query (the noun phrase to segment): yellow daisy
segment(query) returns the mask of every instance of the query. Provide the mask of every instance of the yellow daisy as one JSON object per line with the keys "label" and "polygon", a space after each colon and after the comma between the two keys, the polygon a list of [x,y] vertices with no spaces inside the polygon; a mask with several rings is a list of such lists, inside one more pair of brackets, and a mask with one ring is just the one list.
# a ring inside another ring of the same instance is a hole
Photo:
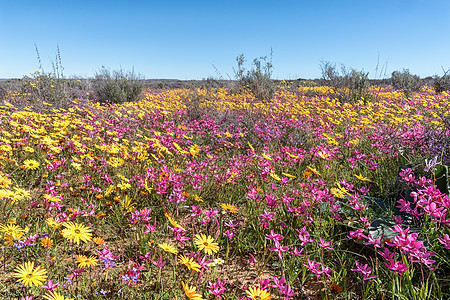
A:
{"label": "yellow daisy", "polygon": [[273,178],[278,181],[282,180],[281,179],[277,174],[276,176],[275,171],[271,171],[269,175]]}
{"label": "yellow daisy", "polygon": [[197,156],[200,151],[200,147],[196,144],[192,145],[189,149],[189,151],[193,157]]}
{"label": "yellow daisy", "polygon": [[58,223],[52,218],[47,218],[45,221],[47,225],[53,228],[58,228],[62,225]]}
{"label": "yellow daisy", "polygon": [[172,245],[165,243],[161,243],[163,244],[158,244],[158,246],[166,252],[174,254],[177,254],[178,252],[176,247]]}
{"label": "yellow daisy", "polygon": [[25,198],[29,198],[31,194],[30,193],[30,192],[25,190],[25,189],[15,187],[15,193],[14,191],[15,197],[15,199],[20,200]]}
{"label": "yellow daisy", "polygon": [[35,170],[36,169],[40,166],[40,163],[35,160],[31,159],[28,159],[23,162],[23,166],[27,169]]}
{"label": "yellow daisy", "polygon": [[193,196],[194,200],[196,200],[198,202],[203,202],[203,199],[199,196],[195,194]]}
{"label": "yellow daisy", "polygon": [[365,177],[360,174],[358,175],[354,174],[354,176],[358,179],[362,181],[370,181],[368,182],[372,181],[370,179]]}
{"label": "yellow daisy", "polygon": [[51,238],[47,237],[46,237],[41,240],[41,246],[44,248],[51,248],[53,244],[53,240]]}
{"label": "yellow daisy", "polygon": [[31,287],[33,285],[39,286],[40,285],[47,279],[47,270],[39,266],[39,267],[34,268],[34,262],[26,262],[22,265],[19,265],[15,270],[16,272],[12,275],[17,278],[18,278],[17,281],[22,283],[27,286],[27,285]]}
{"label": "yellow daisy", "polygon": [[221,203],[220,206],[223,210],[228,211],[232,213],[237,213],[238,209],[237,207],[232,204]]}
{"label": "yellow daisy", "polygon": [[97,265],[97,261],[99,261],[93,256],[88,257],[84,255],[77,255],[76,263],[78,264],[78,268],[90,267],[93,266]]}
{"label": "yellow daisy", "polygon": [[32,148],[27,146],[26,146],[24,147],[23,148],[24,151],[32,153],[36,151]]}
{"label": "yellow daisy", "polygon": [[296,178],[296,176],[286,173],[282,172],[282,176],[283,175],[290,178]]}
{"label": "yellow daisy", "polygon": [[0,230],[1,232],[5,232],[5,235],[9,235],[13,237],[13,239],[18,239],[24,235],[25,233],[25,231],[17,225],[13,224],[4,225],[0,223]]}
{"label": "yellow daisy", "polygon": [[73,300],[73,298],[67,298],[63,295],[55,291],[48,291],[43,297],[44,299],[51,300]]}
{"label": "yellow daisy", "polygon": [[105,242],[104,239],[103,239],[99,237],[94,237],[93,240],[94,243],[98,245],[101,245]]}
{"label": "yellow daisy", "polygon": [[76,243],[79,244],[81,240],[85,242],[89,242],[92,238],[91,229],[81,224],[71,222],[67,222],[62,225],[67,228],[62,230],[62,234],[64,238],[71,240]]}
{"label": "yellow daisy", "polygon": [[184,265],[190,270],[198,272],[200,272],[201,267],[199,264],[195,262],[193,258],[188,258],[188,257],[184,255],[180,255],[179,258],[179,262]]}
{"label": "yellow daisy", "polygon": [[185,231],[185,229],[174,220],[173,221],[171,213],[165,213],[165,215],[168,219],[172,226],[179,228]]}
{"label": "yellow daisy", "polygon": [[14,244],[14,240],[13,236],[9,234],[5,234],[4,239],[5,240],[4,243],[9,246],[13,246]]}
{"label": "yellow daisy", "polygon": [[264,153],[262,153],[262,155],[265,159],[270,160],[272,160],[272,158]]}
{"label": "yellow daisy", "polygon": [[320,171],[319,173],[316,169],[309,166],[307,166],[307,170],[308,170],[314,174],[320,176]]}
{"label": "yellow daisy", "polygon": [[327,159],[330,155],[331,154],[321,151],[320,150],[317,154],[318,156],[324,159]]}
{"label": "yellow daisy", "polygon": [[219,251],[219,247],[217,242],[216,244],[211,236],[207,236],[204,234],[200,234],[202,235],[197,234],[194,239],[194,243],[198,246],[199,249],[204,251],[206,254],[210,254],[215,253]]}
{"label": "yellow daisy", "polygon": [[203,300],[202,295],[196,293],[196,287],[194,286],[190,286],[182,281],[182,283],[183,289],[187,297],[191,300]]}
{"label": "yellow daisy", "polygon": [[258,287],[250,287],[246,292],[247,296],[252,300],[270,300],[271,298],[271,297],[270,293],[265,290],[261,289]]}

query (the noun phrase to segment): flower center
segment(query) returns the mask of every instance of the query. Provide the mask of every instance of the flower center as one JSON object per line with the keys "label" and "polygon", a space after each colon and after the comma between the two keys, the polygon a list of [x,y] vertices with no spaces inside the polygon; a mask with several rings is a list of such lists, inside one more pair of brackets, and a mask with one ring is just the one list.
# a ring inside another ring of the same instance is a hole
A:
{"label": "flower center", "polygon": [[79,229],[75,229],[74,231],[76,234],[80,234],[80,230]]}
{"label": "flower center", "polygon": [[208,242],[204,241],[206,242],[203,242],[203,244],[204,246],[208,246],[209,245]]}
{"label": "flower center", "polygon": [[33,274],[32,273],[28,273],[27,275],[26,273],[26,278],[32,278]]}
{"label": "flower center", "polygon": [[261,298],[262,297],[256,296],[255,295],[255,300],[260,300]]}

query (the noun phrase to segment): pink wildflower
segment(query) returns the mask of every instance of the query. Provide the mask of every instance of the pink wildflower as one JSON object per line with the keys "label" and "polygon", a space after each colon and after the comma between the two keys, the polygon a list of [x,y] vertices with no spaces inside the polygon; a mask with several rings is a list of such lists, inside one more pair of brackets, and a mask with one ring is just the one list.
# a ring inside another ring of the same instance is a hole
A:
{"label": "pink wildflower", "polygon": [[320,240],[319,246],[326,249],[333,250],[334,250],[334,249],[330,247],[332,243],[331,241],[327,242],[326,242],[321,238],[319,238]]}
{"label": "pink wildflower", "polygon": [[407,265],[404,264],[398,261],[394,261],[391,257],[390,262],[390,264],[383,262],[387,267],[393,271],[394,271],[398,273],[402,276],[404,276],[404,272],[409,269],[408,268]]}
{"label": "pink wildflower", "polygon": [[375,275],[371,274],[372,270],[373,269],[369,267],[368,264],[361,264],[357,261],[355,261],[355,263],[357,267],[356,269],[350,269],[353,271],[358,272],[364,275],[363,280],[365,280],[377,277],[377,275]]}

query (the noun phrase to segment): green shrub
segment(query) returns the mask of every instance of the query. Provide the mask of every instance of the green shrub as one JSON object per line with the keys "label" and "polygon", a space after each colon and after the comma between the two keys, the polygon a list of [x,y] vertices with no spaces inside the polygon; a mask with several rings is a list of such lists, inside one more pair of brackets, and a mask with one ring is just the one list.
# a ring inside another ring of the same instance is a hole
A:
{"label": "green shrub", "polygon": [[415,92],[419,91],[422,86],[422,83],[419,76],[409,73],[411,72],[407,69],[403,69],[403,71],[402,72],[398,71],[394,71],[392,74],[391,79],[391,83],[394,88],[398,90],[402,90],[407,98],[409,98],[412,93]]}
{"label": "green shrub", "polygon": [[448,71],[445,71],[443,77],[437,76],[434,78],[434,84],[435,92],[437,93],[441,93],[444,91],[449,91],[450,89],[450,75],[447,74],[450,70],[446,70]]}
{"label": "green shrub", "polygon": [[330,86],[333,90],[333,95],[343,102],[353,102],[361,99],[368,100],[371,96],[368,91],[370,84],[368,77],[368,71],[367,73],[362,70],[358,71],[352,68],[348,69],[343,65],[341,65],[341,70],[337,70],[336,64],[328,61],[322,61],[320,66],[323,80],[325,85]]}
{"label": "green shrub", "polygon": [[273,70],[272,59],[272,50],[269,57],[266,56],[254,59],[250,70],[247,70],[244,65],[245,61],[245,57],[244,54],[240,54],[236,59],[238,66],[237,70],[234,70],[236,80],[237,80],[239,88],[247,87],[257,99],[264,101],[270,100],[274,96],[275,90],[275,86],[271,78]]}
{"label": "green shrub", "polygon": [[114,103],[119,103],[135,101],[139,100],[139,98],[144,86],[143,77],[135,73],[134,70],[126,72],[123,69],[111,71],[105,67],[103,65],[96,74],[93,80],[93,95],[95,99],[101,102]]}

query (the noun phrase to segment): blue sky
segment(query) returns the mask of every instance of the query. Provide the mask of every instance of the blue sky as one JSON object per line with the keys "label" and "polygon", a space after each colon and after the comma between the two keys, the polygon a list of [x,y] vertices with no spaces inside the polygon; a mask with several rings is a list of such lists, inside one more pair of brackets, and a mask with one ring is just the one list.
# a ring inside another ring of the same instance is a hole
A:
{"label": "blue sky", "polygon": [[213,66],[217,68],[223,78],[233,77],[236,56],[242,53],[246,56],[248,65],[255,57],[267,55],[273,49],[274,79],[320,78],[320,61],[329,61],[369,72],[370,78],[380,78],[384,76],[375,73],[376,66],[385,67],[388,78],[394,70],[408,69],[413,73],[422,76],[442,74],[442,68],[450,69],[450,1],[446,0],[334,1],[265,1],[213,1],[132,1],[8,1],[0,0],[0,78],[19,78],[37,69],[38,65],[35,49],[37,44],[45,71],[50,71],[59,45],[65,76],[91,77],[102,65],[112,69],[133,69],[148,78],[199,79],[210,77],[219,78]]}

